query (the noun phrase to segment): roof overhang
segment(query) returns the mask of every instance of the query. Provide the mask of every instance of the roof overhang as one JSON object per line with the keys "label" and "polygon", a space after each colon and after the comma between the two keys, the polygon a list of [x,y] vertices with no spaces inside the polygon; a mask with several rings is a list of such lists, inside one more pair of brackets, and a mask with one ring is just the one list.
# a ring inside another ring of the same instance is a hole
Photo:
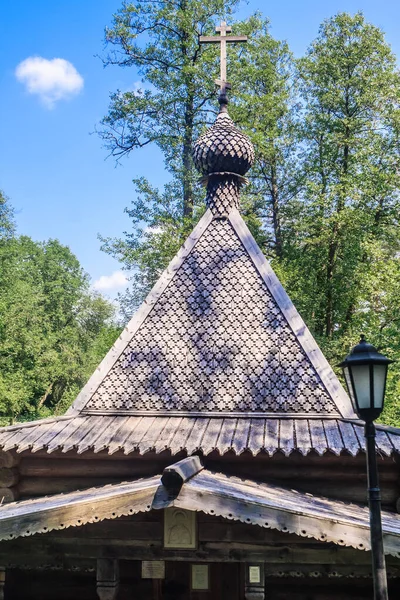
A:
{"label": "roof overhang", "polygon": [[[31,500],[15,502],[3,506],[0,511],[0,540],[7,540],[72,527],[147,511],[175,506],[188,510],[197,511],[271,529],[363,550],[370,550],[369,514],[367,507],[340,502],[264,483],[240,479],[209,471],[203,470],[198,457],[191,457],[169,467],[167,472],[159,476]],[[383,512],[384,552],[400,558],[400,515]]]}

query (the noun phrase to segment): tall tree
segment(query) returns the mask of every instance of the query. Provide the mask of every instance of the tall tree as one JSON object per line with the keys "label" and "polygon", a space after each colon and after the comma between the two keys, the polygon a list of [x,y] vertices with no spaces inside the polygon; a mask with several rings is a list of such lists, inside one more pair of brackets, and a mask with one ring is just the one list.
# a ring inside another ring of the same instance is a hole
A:
{"label": "tall tree", "polygon": [[301,271],[306,260],[314,266],[312,275],[307,271],[307,287],[311,291],[306,312],[318,333],[330,337],[349,322],[358,300],[362,270],[368,263],[369,254],[366,240],[373,239],[388,242],[397,228],[399,172],[398,121],[400,93],[400,81],[395,59],[380,30],[366,22],[360,13],[354,16],[343,13],[323,23],[319,36],[311,46],[306,57],[299,61],[299,77],[304,101],[303,142],[304,146],[303,169],[306,185],[304,193],[300,199],[302,203],[300,220],[294,219],[292,225],[292,248]]}
{"label": "tall tree", "polygon": [[245,21],[236,25],[235,29],[249,36],[246,47],[233,49],[230,65],[231,77],[233,84],[232,104],[230,112],[235,122],[247,132],[255,147],[255,162],[250,173],[251,186],[243,194],[243,211],[259,243],[267,255],[281,260],[285,248],[283,220],[287,204],[298,192],[300,183],[296,166],[296,151],[297,147],[294,123],[297,110],[296,86],[293,78],[294,60],[287,43],[276,40],[269,33],[269,21],[257,13]]}
{"label": "tall tree", "polygon": [[54,240],[43,243],[38,243],[25,236],[0,241],[0,418],[4,423],[23,418],[33,418],[59,412],[67,407],[115,339],[119,329],[111,323],[114,307],[102,297],[90,293],[87,278],[76,258],[67,247]]}
{"label": "tall tree", "polygon": [[[114,27],[106,32],[106,38],[113,48],[105,63],[138,68],[145,84],[151,84],[151,89],[143,92],[118,92],[112,96],[110,111],[103,121],[102,136],[114,156],[119,157],[151,142],[156,143],[164,154],[166,167],[172,175],[171,182],[162,190],[156,189],[145,179],[134,179],[137,197],[128,213],[132,221],[132,231],[126,234],[125,239],[103,239],[103,249],[121,261],[131,273],[132,284],[121,302],[128,316],[139,303],[178,248],[204,210],[202,189],[193,185],[199,175],[194,172],[191,155],[193,143],[203,128],[215,118],[217,104],[213,74],[218,75],[218,53],[215,47],[200,48],[198,35],[214,33],[216,19],[228,14],[237,2],[211,0],[201,3],[196,0],[151,3],[140,1],[127,5],[114,17]],[[279,254],[282,244],[280,237],[280,210],[290,185],[283,187],[282,168],[289,145],[280,142],[287,112],[286,100],[290,55],[286,45],[274,41],[268,33],[268,23],[257,14],[245,23],[236,24],[236,30],[249,35],[251,42],[235,53],[230,46],[230,77],[234,84],[234,92],[237,96],[236,108],[232,104],[232,114],[251,135],[262,156],[251,193],[244,197],[244,214],[259,242],[272,253]],[[249,96],[254,100],[252,112],[245,107]],[[272,93],[279,93],[279,101],[274,105]],[[140,40],[142,35],[148,36],[140,47]]]}
{"label": "tall tree", "polygon": [[132,219],[132,231],[123,239],[103,239],[103,249],[118,258],[131,273],[132,287],[120,301],[129,315],[147,293],[160,271],[169,261],[203,211],[202,194],[195,184],[197,178],[191,156],[193,142],[215,108],[210,102],[215,96],[215,87],[210,73],[214,71],[216,54],[201,52],[198,36],[213,31],[216,19],[229,16],[240,0],[185,0],[163,1],[136,0],[125,4],[114,16],[112,27],[106,30],[106,41],[110,51],[104,60],[104,64],[132,68],[141,76],[144,89],[112,93],[108,115],[104,119],[99,133],[111,154],[118,159],[134,150],[152,143],[157,145],[165,157],[165,165],[171,176],[171,181],[163,190],[155,189],[152,183],[142,178],[134,179],[136,198],[127,212]]}
{"label": "tall tree", "polygon": [[289,290],[329,356],[334,360],[348,349],[348,344],[356,339],[360,329],[385,347],[384,333],[392,331],[392,344],[396,345],[393,334],[400,335],[396,316],[400,307],[395,291],[400,285],[398,263],[399,242],[400,176],[399,135],[400,78],[395,58],[380,29],[366,22],[362,14],[352,15],[341,13],[321,24],[319,35],[297,66],[303,102],[302,127],[302,171],[305,184],[302,193],[292,205],[287,223],[286,272]]}

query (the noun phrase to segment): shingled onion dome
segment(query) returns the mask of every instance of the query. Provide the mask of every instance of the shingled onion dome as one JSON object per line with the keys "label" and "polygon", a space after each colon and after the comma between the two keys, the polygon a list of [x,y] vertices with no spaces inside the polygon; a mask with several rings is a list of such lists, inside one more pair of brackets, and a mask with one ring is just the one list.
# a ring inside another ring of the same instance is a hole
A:
{"label": "shingled onion dome", "polygon": [[207,185],[206,205],[211,209],[215,216],[223,217],[228,215],[232,208],[238,208],[240,187],[247,181],[244,176],[251,167],[254,160],[254,148],[249,138],[236,128],[227,112],[225,100],[220,98],[221,110],[215,122],[194,144],[193,155],[196,168],[202,173],[203,177],[202,181]]}

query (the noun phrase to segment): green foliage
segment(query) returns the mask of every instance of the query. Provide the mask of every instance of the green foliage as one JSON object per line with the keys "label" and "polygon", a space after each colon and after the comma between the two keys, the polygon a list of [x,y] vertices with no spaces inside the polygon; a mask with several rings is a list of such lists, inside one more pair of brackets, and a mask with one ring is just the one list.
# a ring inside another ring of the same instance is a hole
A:
{"label": "green foliage", "polygon": [[15,229],[14,218],[14,213],[13,209],[10,205],[7,197],[0,191],[0,240],[1,240],[14,234]]}
{"label": "green foliage", "polygon": [[[162,150],[171,179],[161,192],[144,179],[134,180],[137,197],[127,211],[131,218],[132,230],[122,239],[103,239],[103,249],[122,262],[131,275],[132,286],[120,299],[125,315],[129,316],[142,300],[204,211],[204,190],[195,184],[198,176],[194,169],[191,153],[194,140],[215,117],[217,110],[215,85],[211,74],[219,75],[219,49],[211,46],[200,47],[198,35],[214,33],[216,21],[232,11],[238,3],[219,0],[150,3],[139,1],[125,5],[114,18],[113,27],[106,30],[106,40],[112,48],[104,63],[138,69],[148,90],[112,94],[109,114],[103,120],[100,134],[111,153],[117,158],[149,143],[155,143]],[[232,113],[260,148],[258,165],[250,192],[243,196],[243,214],[261,247],[274,251],[279,223],[269,232],[270,215],[278,213],[277,193],[286,194],[281,176],[286,151],[280,143],[278,130],[285,127],[288,67],[291,57],[286,45],[273,40],[268,33],[268,23],[256,15],[236,28],[252,36],[252,42],[235,51],[230,48],[230,73],[235,74],[237,97]],[[282,97],[274,115],[270,115],[267,108],[275,105],[273,96],[279,92]],[[249,96],[254,100],[252,113],[246,107]],[[262,131],[252,125],[255,116]],[[277,126],[275,117],[278,113],[283,117]],[[269,170],[273,170],[275,179],[271,184]],[[258,70],[263,69],[261,78]]]}
{"label": "green foliage", "polygon": [[[305,57],[298,62],[298,77],[303,105],[299,130],[302,147],[300,166],[303,184],[301,192],[291,204],[286,225],[286,246],[282,267],[285,272],[286,283],[293,299],[330,359],[335,362],[344,355],[362,332],[392,356],[399,340],[397,316],[399,309],[398,293],[400,284],[398,264],[399,240],[399,126],[400,78],[395,59],[380,30],[366,22],[361,13],[352,16],[341,13],[323,23],[318,36]],[[395,415],[393,389],[390,385],[388,414]]]}
{"label": "green foliage", "polygon": [[243,191],[242,206],[243,215],[261,247],[268,256],[281,258],[284,252],[283,223],[288,202],[296,195],[300,185],[296,161],[297,148],[294,122],[297,110],[296,97],[296,87],[293,81],[294,60],[286,42],[277,41],[269,34],[269,22],[256,13],[246,21],[238,23],[234,28],[235,32],[248,36],[248,43],[244,46],[234,45],[231,51],[230,69],[233,86],[230,114],[237,125],[245,131],[252,141],[255,148],[256,159],[249,175],[251,186]]}
{"label": "green foliage", "polygon": [[118,333],[117,328],[110,323],[114,312],[113,306],[100,296],[89,293],[87,278],[75,257],[68,248],[53,240],[43,243],[38,243],[25,236],[0,239],[0,419],[5,423],[63,412],[73,399],[110,346]]}

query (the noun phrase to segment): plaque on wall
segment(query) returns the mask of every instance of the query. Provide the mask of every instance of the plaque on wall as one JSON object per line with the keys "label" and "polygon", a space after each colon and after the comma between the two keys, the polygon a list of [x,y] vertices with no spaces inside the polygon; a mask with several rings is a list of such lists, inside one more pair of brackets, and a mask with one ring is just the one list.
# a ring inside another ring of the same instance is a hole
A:
{"label": "plaque on wall", "polygon": [[165,561],[142,561],[142,566],[141,575],[143,579],[165,579]]}
{"label": "plaque on wall", "polygon": [[192,590],[197,591],[209,591],[209,565],[205,564],[191,564],[191,586]]}
{"label": "plaque on wall", "polygon": [[261,582],[261,571],[260,566],[256,565],[257,566],[249,566],[249,583],[252,584],[260,584]]}
{"label": "plaque on wall", "polygon": [[192,511],[188,511],[180,508],[169,508],[164,511],[164,548],[185,549],[195,549],[197,545],[196,533],[196,513]]}

